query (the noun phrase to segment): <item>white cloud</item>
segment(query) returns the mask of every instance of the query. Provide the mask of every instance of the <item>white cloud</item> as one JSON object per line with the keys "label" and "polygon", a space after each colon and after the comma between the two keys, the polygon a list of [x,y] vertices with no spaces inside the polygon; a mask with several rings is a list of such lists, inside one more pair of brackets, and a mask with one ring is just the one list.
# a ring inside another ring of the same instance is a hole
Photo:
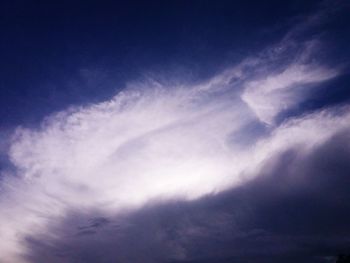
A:
{"label": "white cloud", "polygon": [[[27,234],[45,230],[45,224],[60,217],[66,209],[96,207],[114,212],[124,208],[136,207],[155,198],[181,197],[191,199],[217,190],[224,187],[223,178],[231,176],[231,183],[240,183],[238,175],[232,175],[231,165],[236,161],[226,141],[229,134],[254,117],[244,113],[244,104],[232,104],[229,99],[215,98],[203,103],[199,94],[188,88],[161,89],[159,88],[127,91],[118,95],[110,101],[88,107],[66,110],[48,118],[38,130],[19,128],[14,137],[9,154],[12,161],[18,170],[17,180],[7,177],[3,185],[4,191],[0,209],[7,212],[0,214],[0,233],[7,243],[2,248],[5,262],[13,262],[14,254],[18,255],[21,247],[21,238]],[[6,254],[11,260],[6,259]]]}
{"label": "white cloud", "polygon": [[[347,108],[344,115],[335,116],[327,111],[305,116],[299,119],[295,119],[275,128],[271,133],[244,149],[231,142],[230,138],[249,122],[256,120],[244,103],[237,101],[233,104],[230,97],[214,96],[202,102],[203,91],[195,91],[189,87],[185,88],[162,89],[158,88],[142,91],[127,91],[104,103],[83,108],[70,109],[49,117],[38,130],[18,129],[12,143],[10,154],[11,160],[19,170],[18,179],[5,179],[1,201],[0,232],[5,242],[1,245],[4,262],[23,262],[15,257],[25,251],[25,247],[21,247],[21,238],[27,234],[34,234],[45,230],[45,225],[59,219],[67,209],[82,209],[92,207],[98,207],[106,212],[115,213],[118,209],[136,207],[156,198],[169,198],[176,197],[190,199],[238,185],[258,174],[260,166],[271,157],[295,145],[305,149],[323,141],[330,136],[350,123],[350,114]],[[308,78],[313,79],[312,73]]]}
{"label": "white cloud", "polygon": [[247,103],[261,121],[268,124],[272,124],[277,114],[294,106],[301,102],[306,91],[303,92],[299,89],[306,89],[306,84],[313,84],[328,80],[338,75],[339,71],[316,65],[296,63],[290,65],[281,72],[274,74],[269,74],[256,80],[248,82],[241,98]]}
{"label": "white cloud", "polygon": [[158,198],[182,198],[190,200],[239,185],[259,174],[259,170],[270,158],[291,147],[297,147],[305,151],[321,143],[338,131],[350,125],[350,110],[346,108],[338,115],[327,110],[292,119],[280,125],[270,125],[265,135],[244,134],[252,140],[243,148],[235,138],[246,132],[245,127],[252,123],[272,124],[277,114],[303,101],[305,95],[299,86],[318,83],[336,76],[340,72],[315,63],[308,63],[304,53],[292,62],[283,64],[284,69],[276,73],[276,69],[282,62],[269,54],[250,58],[199,85],[191,87],[164,87],[155,82],[148,82],[127,89],[108,101],[84,107],[68,109],[48,117],[38,129],[17,128],[8,154],[17,171],[15,176],[5,176],[1,184],[0,212],[0,235],[6,242],[1,243],[2,262],[19,263],[26,262],[20,255],[25,253],[24,236],[45,231],[48,224],[52,224],[63,216],[67,210],[97,207],[107,213],[116,213],[121,209],[132,209]]}

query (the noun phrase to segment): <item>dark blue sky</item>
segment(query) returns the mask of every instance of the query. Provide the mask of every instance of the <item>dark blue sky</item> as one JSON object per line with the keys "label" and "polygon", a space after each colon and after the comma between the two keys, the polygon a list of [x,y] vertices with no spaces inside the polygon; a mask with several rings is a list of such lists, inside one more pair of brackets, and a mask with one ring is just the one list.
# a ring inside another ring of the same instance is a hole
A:
{"label": "dark blue sky", "polygon": [[[1,125],[9,125],[37,121],[50,112],[60,110],[69,105],[98,101],[108,98],[124,87],[125,81],[133,80],[150,71],[168,75],[175,79],[180,75],[182,79],[193,81],[207,77],[276,41],[295,23],[318,8],[320,1],[244,1],[168,1],[43,1],[2,1],[0,8],[1,12],[0,25],[0,71]],[[338,21],[336,28],[342,36],[341,41],[347,42],[348,38],[343,31],[347,21]]]}

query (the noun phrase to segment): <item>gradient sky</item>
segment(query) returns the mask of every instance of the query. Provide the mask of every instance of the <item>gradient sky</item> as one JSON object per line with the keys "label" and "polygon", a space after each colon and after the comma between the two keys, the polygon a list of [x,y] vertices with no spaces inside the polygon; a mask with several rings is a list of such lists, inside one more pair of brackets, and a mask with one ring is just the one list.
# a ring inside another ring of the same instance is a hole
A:
{"label": "gradient sky", "polygon": [[334,263],[338,254],[350,254],[350,71],[350,4],[346,1],[203,1],[1,1],[0,6],[0,245],[0,263],[163,263],[222,263],[227,262],[248,263],[291,262]]}

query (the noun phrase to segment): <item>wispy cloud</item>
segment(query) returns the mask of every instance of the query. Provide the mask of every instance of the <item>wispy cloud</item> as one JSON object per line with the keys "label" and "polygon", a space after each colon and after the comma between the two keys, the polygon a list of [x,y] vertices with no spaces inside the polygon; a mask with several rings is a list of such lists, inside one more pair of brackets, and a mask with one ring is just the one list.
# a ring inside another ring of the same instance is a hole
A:
{"label": "wispy cloud", "polygon": [[274,123],[274,118],[282,111],[287,110],[301,102],[305,99],[305,95],[308,91],[308,85],[312,84],[316,84],[333,78],[339,74],[338,70],[331,69],[317,65],[296,63],[293,63],[281,72],[279,72],[265,76],[247,83],[247,86],[242,95],[242,99],[246,102],[260,120],[265,123],[270,124]]}
{"label": "wispy cloud", "polygon": [[[171,87],[152,81],[134,84],[108,101],[93,105],[71,108],[47,117],[38,129],[17,128],[11,142],[9,157],[16,170],[12,175],[6,175],[1,183],[0,218],[0,236],[7,241],[1,244],[2,262],[27,262],[22,256],[27,248],[22,240],[27,236],[39,235],[46,232],[54,239],[57,233],[48,231],[48,227],[61,219],[68,211],[98,208],[105,213],[115,214],[126,209],[135,209],[155,200],[164,199],[194,200],[205,195],[240,186],[259,175],[262,168],[281,153],[294,147],[306,155],[340,131],[350,126],[350,111],[348,107],[325,109],[291,118],[281,123],[275,123],[276,116],[306,100],[308,96],[308,89],[314,89],[323,82],[342,74],[338,68],[331,68],[314,59],[314,42],[302,42],[291,47],[284,41],[275,45],[198,85],[192,86]],[[253,124],[264,126],[264,133],[247,132],[246,127]],[[242,134],[248,139],[244,148],[240,143]],[[295,58],[290,59],[290,52],[297,51]],[[179,247],[181,258],[185,256]]]}

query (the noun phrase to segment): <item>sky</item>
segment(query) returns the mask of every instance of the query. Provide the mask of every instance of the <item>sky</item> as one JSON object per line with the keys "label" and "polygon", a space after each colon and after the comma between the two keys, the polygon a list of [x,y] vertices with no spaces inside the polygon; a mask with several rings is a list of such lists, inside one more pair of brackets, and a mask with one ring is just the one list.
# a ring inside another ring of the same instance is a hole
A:
{"label": "sky", "polygon": [[350,254],[350,88],[350,33],[349,2],[344,0],[276,1],[196,1],[15,1],[0,2],[0,263],[7,263],[213,263],[287,263],[292,262],[335,263],[338,254]]}

